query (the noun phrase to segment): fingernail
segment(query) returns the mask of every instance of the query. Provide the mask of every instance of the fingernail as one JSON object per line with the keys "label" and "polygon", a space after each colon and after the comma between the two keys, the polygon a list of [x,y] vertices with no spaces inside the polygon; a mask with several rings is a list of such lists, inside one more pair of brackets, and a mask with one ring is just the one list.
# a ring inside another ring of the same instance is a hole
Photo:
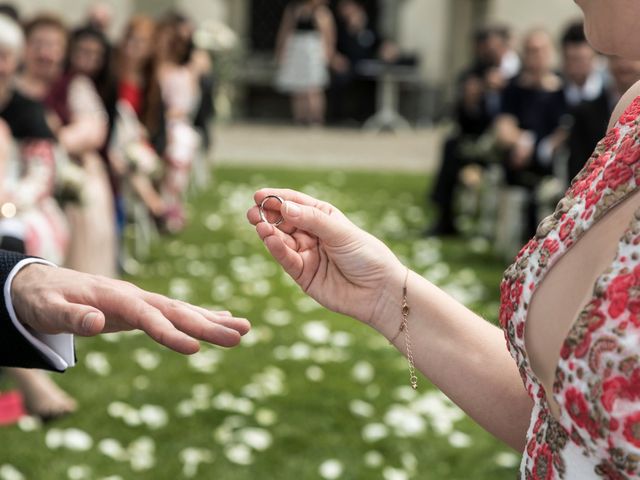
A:
{"label": "fingernail", "polygon": [[91,333],[92,331],[93,325],[98,316],[99,315],[95,312],[91,312],[86,315],[85,316],[82,321],[81,327],[84,332]]}
{"label": "fingernail", "polygon": [[294,203],[290,202],[286,202],[286,204],[285,209],[287,214],[292,217],[296,217],[300,216],[301,212],[301,208],[297,205]]}

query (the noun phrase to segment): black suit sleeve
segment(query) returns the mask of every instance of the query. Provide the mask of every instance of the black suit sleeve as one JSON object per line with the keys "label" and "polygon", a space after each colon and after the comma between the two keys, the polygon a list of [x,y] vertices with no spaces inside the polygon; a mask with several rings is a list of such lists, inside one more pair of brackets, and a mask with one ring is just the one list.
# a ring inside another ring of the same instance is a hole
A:
{"label": "black suit sleeve", "polygon": [[37,368],[48,370],[55,370],[52,366],[43,356],[40,351],[29,342],[15,327],[9,315],[8,307],[5,301],[4,288],[9,275],[19,262],[27,257],[17,253],[0,250],[0,366],[9,367]]}

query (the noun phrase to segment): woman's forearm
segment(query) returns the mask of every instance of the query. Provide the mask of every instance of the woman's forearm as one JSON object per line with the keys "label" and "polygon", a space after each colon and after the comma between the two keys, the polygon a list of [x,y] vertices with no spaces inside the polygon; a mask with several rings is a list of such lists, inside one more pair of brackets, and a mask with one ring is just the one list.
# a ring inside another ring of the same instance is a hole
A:
{"label": "woman's forearm", "polygon": [[107,124],[106,119],[101,115],[98,114],[94,115],[85,115],[68,125],[61,128],[58,135],[59,142],[70,155],[81,155],[90,151],[98,151],[103,145],[105,141],[107,133]]}
{"label": "woman's forearm", "polygon": [[[517,450],[522,452],[533,404],[524,387],[515,362],[508,352],[502,331],[475,314],[441,290],[412,271],[408,278],[407,298],[410,309],[408,322],[416,368],[486,430]],[[371,325],[388,339],[396,337],[401,323],[402,291],[405,275],[405,271],[397,271],[379,301]],[[405,354],[405,338],[402,332],[394,341],[395,346]]]}

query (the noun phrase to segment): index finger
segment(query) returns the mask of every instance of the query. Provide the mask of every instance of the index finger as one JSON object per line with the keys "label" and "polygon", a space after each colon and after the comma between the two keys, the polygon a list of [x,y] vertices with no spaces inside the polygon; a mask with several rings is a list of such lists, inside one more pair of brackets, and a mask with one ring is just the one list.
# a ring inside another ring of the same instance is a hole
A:
{"label": "index finger", "polygon": [[278,196],[287,201],[291,201],[295,203],[307,206],[319,208],[321,210],[326,213],[330,213],[333,207],[326,202],[317,199],[301,192],[289,189],[264,188],[259,190],[254,194],[254,198],[256,205],[260,205],[265,198],[272,195]]}

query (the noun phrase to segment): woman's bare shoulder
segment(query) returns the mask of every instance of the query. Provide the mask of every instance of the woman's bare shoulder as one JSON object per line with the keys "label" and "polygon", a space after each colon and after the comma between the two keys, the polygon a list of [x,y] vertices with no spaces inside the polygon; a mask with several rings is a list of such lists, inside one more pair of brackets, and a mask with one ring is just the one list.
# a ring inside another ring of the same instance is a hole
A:
{"label": "woman's bare shoulder", "polygon": [[622,96],[615,108],[612,114],[609,125],[608,129],[613,128],[621,116],[629,106],[636,98],[640,96],[640,81],[638,81]]}

